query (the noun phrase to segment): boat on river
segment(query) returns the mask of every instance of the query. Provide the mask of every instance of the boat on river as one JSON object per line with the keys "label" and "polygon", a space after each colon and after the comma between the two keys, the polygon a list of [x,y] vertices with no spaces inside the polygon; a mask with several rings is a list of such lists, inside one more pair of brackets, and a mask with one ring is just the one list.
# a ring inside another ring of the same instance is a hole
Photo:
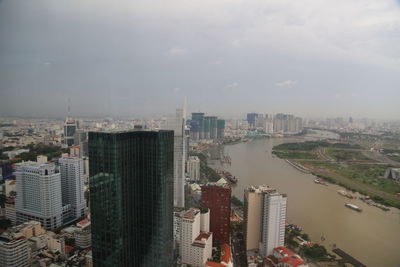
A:
{"label": "boat on river", "polygon": [[353,199],[354,197],[354,196],[347,192],[343,190],[339,190],[336,192],[342,196],[344,196],[350,199]]}
{"label": "boat on river", "polygon": [[322,185],[327,185],[327,183],[319,179],[314,179],[314,183]]}
{"label": "boat on river", "polygon": [[349,208],[357,211],[360,212],[362,211],[362,209],[355,205],[350,203],[346,203],[345,206]]}

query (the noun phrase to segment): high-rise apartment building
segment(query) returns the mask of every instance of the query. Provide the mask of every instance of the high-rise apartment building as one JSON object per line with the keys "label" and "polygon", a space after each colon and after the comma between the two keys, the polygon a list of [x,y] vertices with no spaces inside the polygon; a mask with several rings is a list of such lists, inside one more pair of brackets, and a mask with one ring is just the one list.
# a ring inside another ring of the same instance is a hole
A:
{"label": "high-rise apartment building", "polygon": [[79,158],[75,157],[65,157],[59,159],[61,177],[62,185],[62,206],[70,205],[71,207],[70,219],[72,220],[77,219],[85,215],[86,205],[84,197],[84,169],[83,160]]}
{"label": "high-rise apartment building", "polygon": [[184,110],[182,109],[177,109],[175,117],[166,119],[166,123],[163,129],[168,130],[174,130],[174,207],[185,207],[185,197],[184,193],[185,175],[186,147],[185,119]]}
{"label": "high-rise apartment building", "polygon": [[287,200],[286,195],[280,194],[273,188],[266,186],[260,186],[258,187],[250,187],[246,189],[244,195],[244,234],[246,250],[258,250],[260,254],[264,257],[272,254],[274,247],[284,246],[286,211],[286,204]]}
{"label": "high-rise apartment building", "polygon": [[17,224],[33,220],[38,221],[42,224],[44,228],[51,230],[60,227],[62,224],[62,216],[63,210],[61,192],[61,175],[56,170],[54,164],[40,164],[36,162],[25,162],[17,164],[15,173],[17,186],[16,187],[17,191],[16,202],[16,218]]}
{"label": "high-rise apartment building", "polygon": [[201,203],[203,207],[210,209],[210,230],[213,234],[213,240],[216,242],[230,244],[230,226],[231,204],[231,187],[227,184],[210,183],[201,187]]}
{"label": "high-rise apartment building", "polygon": [[173,199],[174,151],[174,131],[121,131],[119,132],[89,132],[89,139],[91,220],[93,262],[95,267],[110,266],[171,266],[173,259]]}

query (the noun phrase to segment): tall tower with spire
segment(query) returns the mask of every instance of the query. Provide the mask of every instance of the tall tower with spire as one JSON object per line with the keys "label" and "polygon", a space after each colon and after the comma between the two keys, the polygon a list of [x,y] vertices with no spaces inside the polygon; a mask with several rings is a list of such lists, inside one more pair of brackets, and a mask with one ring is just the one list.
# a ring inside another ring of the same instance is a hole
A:
{"label": "tall tower with spire", "polygon": [[68,103],[67,112],[68,112],[67,117],[64,124],[64,144],[69,147],[70,145],[71,147],[74,143],[74,139],[75,133],[77,129],[77,122],[73,119],[71,118],[70,99],[68,99]]}

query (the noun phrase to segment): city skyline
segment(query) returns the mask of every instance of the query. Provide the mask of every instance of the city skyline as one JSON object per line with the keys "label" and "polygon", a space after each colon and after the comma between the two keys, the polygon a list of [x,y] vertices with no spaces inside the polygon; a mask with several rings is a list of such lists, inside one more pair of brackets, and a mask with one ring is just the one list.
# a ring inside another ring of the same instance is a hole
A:
{"label": "city skyline", "polygon": [[303,117],[324,116],[345,116],[396,119],[400,109],[396,100],[400,98],[399,83],[398,39],[400,15],[399,1],[345,1],[330,5],[311,0],[305,6],[291,1],[246,2],[234,1],[192,3],[175,0],[164,6],[158,2],[138,1],[134,3],[125,0],[116,5],[108,1],[71,1],[55,4],[48,0],[35,1],[35,4],[18,0],[13,1],[5,0],[0,3],[0,32],[2,36],[0,43],[0,115],[64,117],[67,109],[67,99],[71,98],[74,115],[95,116],[139,116],[159,114],[178,106],[186,95],[193,111],[204,110],[223,116],[230,114],[236,116],[247,112],[268,109],[272,113],[294,113]]}

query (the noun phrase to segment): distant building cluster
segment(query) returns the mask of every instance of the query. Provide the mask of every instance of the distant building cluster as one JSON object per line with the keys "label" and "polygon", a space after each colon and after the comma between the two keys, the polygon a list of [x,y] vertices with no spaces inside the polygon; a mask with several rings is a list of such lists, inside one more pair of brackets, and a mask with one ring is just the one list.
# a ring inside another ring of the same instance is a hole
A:
{"label": "distant building cluster", "polygon": [[221,140],[224,138],[225,128],[225,120],[220,119],[216,116],[205,116],[204,113],[199,112],[197,113],[192,113],[192,117],[188,124],[190,128],[190,137],[192,141],[201,140]]}
{"label": "distant building cluster", "polygon": [[295,134],[301,132],[303,129],[303,122],[302,118],[294,116],[294,115],[279,113],[275,115],[252,113],[248,113],[246,118],[249,130],[254,130],[258,129],[268,134]]}

